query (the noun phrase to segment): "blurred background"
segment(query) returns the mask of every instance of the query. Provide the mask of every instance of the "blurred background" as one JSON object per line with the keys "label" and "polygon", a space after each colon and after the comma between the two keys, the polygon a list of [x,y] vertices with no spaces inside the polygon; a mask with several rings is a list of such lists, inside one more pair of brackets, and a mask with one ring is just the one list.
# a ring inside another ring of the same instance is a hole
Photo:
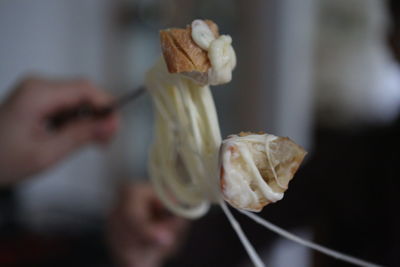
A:
{"label": "blurred background", "polygon": [[[0,2],[0,96],[2,100],[25,74],[36,73],[51,77],[86,77],[117,96],[142,84],[147,70],[160,56],[158,30],[168,27],[183,27],[197,17],[212,19],[220,26],[220,32],[231,34],[238,61],[231,83],[213,89],[223,136],[242,131],[263,131],[289,137],[306,148],[310,154],[292,184],[283,201],[265,208],[261,215],[267,219],[298,234],[340,251],[388,266],[400,266],[399,194],[400,108],[400,4],[395,0],[261,0],[247,1],[219,0],[113,0],[38,0],[34,1],[4,0]],[[147,150],[152,138],[152,105],[147,94],[124,109],[122,128],[112,146],[102,149],[88,148],[33,180],[8,188],[1,189],[0,218],[0,266],[7,266],[58,266],[112,266],[103,235],[106,215],[115,198],[116,186],[127,179],[146,179]],[[220,210],[216,208],[203,218],[194,222],[181,252],[168,262],[166,266],[251,266],[241,244]],[[244,229],[268,266],[342,266],[346,265],[282,239],[236,214]]]}

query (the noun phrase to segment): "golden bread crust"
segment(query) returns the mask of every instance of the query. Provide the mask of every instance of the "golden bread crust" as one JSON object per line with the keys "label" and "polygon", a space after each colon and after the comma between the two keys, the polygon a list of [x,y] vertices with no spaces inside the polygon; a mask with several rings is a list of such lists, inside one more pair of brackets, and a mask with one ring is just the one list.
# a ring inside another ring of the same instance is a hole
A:
{"label": "golden bread crust", "polygon": [[[173,28],[160,31],[160,36],[162,52],[169,72],[171,73],[194,72],[198,72],[205,73],[211,66],[209,59],[206,51],[199,47],[193,40],[191,36],[191,26],[188,25],[185,29]],[[219,37],[217,24],[209,20],[205,20],[209,27],[216,37]]]}

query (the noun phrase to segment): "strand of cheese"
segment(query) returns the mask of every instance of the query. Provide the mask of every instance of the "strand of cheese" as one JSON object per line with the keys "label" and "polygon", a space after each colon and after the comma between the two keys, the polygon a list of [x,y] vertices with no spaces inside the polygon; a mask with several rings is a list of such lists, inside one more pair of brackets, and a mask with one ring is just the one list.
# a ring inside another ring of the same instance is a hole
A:
{"label": "strand of cheese", "polygon": [[299,237],[271,223],[253,213],[246,211],[237,209],[238,211],[245,215],[259,224],[285,238],[309,248],[313,249],[331,257],[353,264],[357,266],[366,267],[382,267],[379,265],[342,253],[328,248],[317,244]]}
{"label": "strand of cheese", "polygon": [[262,267],[266,266],[264,264],[257,253],[254,248],[248,240],[243,231],[239,223],[234,217],[225,203],[226,202],[220,201],[220,206],[228,219],[232,227],[235,231],[248,254],[252,262],[255,267]]}

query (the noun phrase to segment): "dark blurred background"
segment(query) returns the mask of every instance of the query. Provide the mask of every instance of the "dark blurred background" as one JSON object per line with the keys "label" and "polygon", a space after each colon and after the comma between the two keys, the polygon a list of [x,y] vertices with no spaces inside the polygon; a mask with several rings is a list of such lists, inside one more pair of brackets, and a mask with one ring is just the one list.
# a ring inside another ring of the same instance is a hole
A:
{"label": "dark blurred background", "polygon": [[[4,0],[0,2],[0,97],[4,98],[22,75],[33,72],[56,77],[88,77],[116,96],[142,84],[145,72],[160,55],[158,32],[161,28],[186,25],[196,18],[212,18],[220,27],[220,32],[231,34],[238,61],[231,84],[213,89],[223,136],[245,130],[257,131],[262,130],[278,135],[288,136],[308,149],[309,155],[282,201],[266,207],[261,215],[267,219],[302,236],[343,252],[388,266],[400,266],[400,219],[399,215],[400,193],[400,122],[399,118],[400,102],[400,1],[366,0],[257,0],[252,1],[138,0],[38,0],[34,1]],[[146,95],[123,111],[123,128],[113,145],[104,152],[91,148],[86,149],[64,163],[32,180],[11,188],[1,188],[0,215],[0,266],[112,266],[104,236],[105,217],[115,196],[115,187],[121,179],[139,179],[146,176],[147,149],[151,141],[152,115],[150,98]],[[220,210],[216,207],[205,217],[194,222],[182,250],[166,266],[251,266],[247,256],[238,239]],[[347,266],[342,263],[282,239],[236,213],[244,229],[268,266]]]}

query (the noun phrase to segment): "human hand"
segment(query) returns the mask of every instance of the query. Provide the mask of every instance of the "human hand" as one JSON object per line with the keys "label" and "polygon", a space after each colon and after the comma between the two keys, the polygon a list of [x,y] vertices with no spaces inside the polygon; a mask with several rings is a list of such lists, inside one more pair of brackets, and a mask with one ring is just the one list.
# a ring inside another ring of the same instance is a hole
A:
{"label": "human hand", "polygon": [[111,249],[116,259],[117,263],[124,267],[132,267],[136,266],[145,267],[154,267],[159,266],[170,256],[177,250],[188,225],[188,222],[182,218],[177,217],[169,213],[158,199],[151,185],[143,183],[123,186],[118,199],[117,203],[110,216],[108,233]]}
{"label": "human hand", "polygon": [[0,184],[5,184],[15,182],[48,168],[82,146],[89,143],[106,143],[111,139],[117,128],[117,115],[113,114],[101,119],[83,119],[69,123],[57,131],[52,131],[47,128],[48,119],[61,110],[76,107],[83,103],[89,103],[95,107],[100,108],[111,104],[113,99],[86,80],[59,81],[36,78],[28,78],[21,82],[0,108]]}

